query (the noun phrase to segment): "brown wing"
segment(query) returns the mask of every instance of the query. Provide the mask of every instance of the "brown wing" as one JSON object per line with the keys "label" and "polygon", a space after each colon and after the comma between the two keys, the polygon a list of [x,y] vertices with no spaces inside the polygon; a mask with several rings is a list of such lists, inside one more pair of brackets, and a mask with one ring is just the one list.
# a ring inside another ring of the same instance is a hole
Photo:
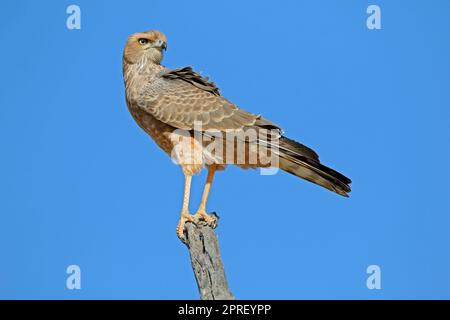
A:
{"label": "brown wing", "polygon": [[144,109],[151,114],[157,119],[176,128],[188,130],[194,129],[194,124],[202,123],[202,131],[211,130],[228,131],[241,129],[245,127],[255,126],[267,128],[273,128],[280,129],[277,125],[263,118],[259,115],[252,114],[239,108],[219,94],[219,90],[212,82],[196,73],[189,67],[180,69],[163,71],[159,74],[146,86],[139,102],[140,107]]}
{"label": "brown wing", "polygon": [[193,71],[191,67],[183,67],[185,68],[173,69],[175,70],[167,69],[160,73],[159,76],[166,79],[179,79],[187,82],[205,91],[207,91],[215,95],[220,96],[219,88],[215,84],[215,83],[209,80],[208,77],[202,77],[198,72]]}

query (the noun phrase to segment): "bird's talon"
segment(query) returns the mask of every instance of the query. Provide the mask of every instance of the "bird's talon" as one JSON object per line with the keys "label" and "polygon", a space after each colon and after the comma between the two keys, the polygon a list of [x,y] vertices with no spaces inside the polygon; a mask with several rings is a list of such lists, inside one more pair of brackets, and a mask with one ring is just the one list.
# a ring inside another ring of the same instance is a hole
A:
{"label": "bird's talon", "polygon": [[195,224],[197,223],[193,220],[193,216],[191,214],[187,213],[188,214],[182,214],[182,215],[178,223],[176,230],[177,236],[181,239],[182,239],[186,222],[191,222]]}
{"label": "bird's talon", "polygon": [[203,221],[207,225],[211,225],[214,229],[216,224],[216,219],[215,219],[206,213],[206,211],[199,211],[192,217],[198,222]]}
{"label": "bird's talon", "polygon": [[176,231],[178,238],[182,239],[183,236],[185,223],[180,221],[177,226]]}

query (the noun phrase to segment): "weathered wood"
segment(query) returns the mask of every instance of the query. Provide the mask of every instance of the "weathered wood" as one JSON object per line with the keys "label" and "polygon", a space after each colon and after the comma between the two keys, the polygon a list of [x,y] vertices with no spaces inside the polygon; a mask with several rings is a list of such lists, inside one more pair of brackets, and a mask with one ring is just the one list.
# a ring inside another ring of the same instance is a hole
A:
{"label": "weathered wood", "polygon": [[208,224],[202,221],[196,223],[188,222],[185,225],[184,234],[182,240],[186,245],[189,250],[192,266],[195,276],[200,294],[201,300],[232,300],[234,297],[229,289],[225,274],[223,263],[220,255],[218,239],[213,230],[217,227],[217,222],[219,218],[214,212],[209,215],[214,219]]}

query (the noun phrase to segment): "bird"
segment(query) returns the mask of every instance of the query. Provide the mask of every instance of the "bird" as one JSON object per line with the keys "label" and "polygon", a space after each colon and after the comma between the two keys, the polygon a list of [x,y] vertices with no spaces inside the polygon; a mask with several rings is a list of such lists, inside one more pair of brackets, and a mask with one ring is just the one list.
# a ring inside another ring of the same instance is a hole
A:
{"label": "bird", "polygon": [[[190,66],[173,69],[161,65],[167,46],[167,37],[157,29],[135,33],[129,36],[123,51],[123,74],[126,104],[134,120],[156,143],[165,152],[180,166],[184,175],[184,192],[180,217],[176,230],[177,236],[182,239],[186,222],[197,222],[211,223],[213,217],[205,211],[215,173],[224,169],[229,165],[235,165],[244,169],[275,167],[332,191],[344,197],[349,197],[351,180],[337,171],[322,164],[317,153],[310,148],[284,135],[284,131],[277,124],[259,115],[244,110],[222,96],[218,87],[206,77],[195,71]],[[189,213],[190,194],[192,177],[204,169],[208,171],[200,204],[195,214]],[[209,146],[214,143],[216,151]]]}

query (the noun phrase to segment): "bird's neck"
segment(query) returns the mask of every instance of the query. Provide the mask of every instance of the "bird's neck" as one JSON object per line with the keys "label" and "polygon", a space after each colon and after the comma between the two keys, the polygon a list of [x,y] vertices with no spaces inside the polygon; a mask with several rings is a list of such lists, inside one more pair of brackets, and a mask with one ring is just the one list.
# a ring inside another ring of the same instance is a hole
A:
{"label": "bird's neck", "polygon": [[132,80],[136,76],[140,77],[144,77],[149,78],[146,80],[151,80],[157,73],[165,69],[165,67],[148,59],[148,57],[144,55],[141,59],[134,63],[130,62],[125,59],[123,61],[123,76],[126,83]]}

